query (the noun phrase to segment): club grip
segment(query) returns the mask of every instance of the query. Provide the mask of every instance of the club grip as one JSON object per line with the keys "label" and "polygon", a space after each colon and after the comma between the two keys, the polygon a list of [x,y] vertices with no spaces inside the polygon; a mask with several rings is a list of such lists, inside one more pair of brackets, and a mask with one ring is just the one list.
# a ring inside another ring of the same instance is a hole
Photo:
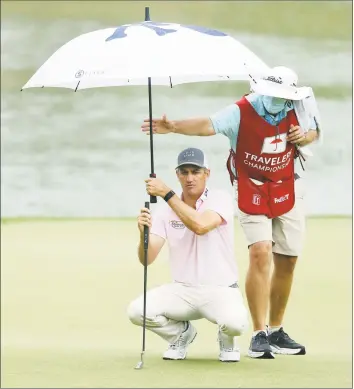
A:
{"label": "club grip", "polygon": [[[154,204],[157,203],[157,197],[155,196],[150,195],[150,203]],[[156,174],[154,173],[150,173],[150,177],[152,178],[156,178]]]}
{"label": "club grip", "polygon": [[[149,228],[148,226],[144,226],[144,249],[147,250],[148,248]],[[145,208],[148,208],[149,210],[149,204],[150,206],[149,202],[145,202]]]}

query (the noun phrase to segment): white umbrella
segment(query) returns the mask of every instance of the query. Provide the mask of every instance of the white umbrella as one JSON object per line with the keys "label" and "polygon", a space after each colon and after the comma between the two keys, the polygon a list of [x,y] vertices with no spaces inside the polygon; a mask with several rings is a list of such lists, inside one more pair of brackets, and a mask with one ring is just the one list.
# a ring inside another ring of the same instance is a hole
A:
{"label": "white umbrella", "polygon": [[[171,86],[184,83],[230,80],[249,80],[249,75],[261,77],[271,69],[250,50],[237,40],[221,31],[198,26],[169,23],[157,23],[150,21],[149,8],[145,7],[145,22],[124,25],[117,27],[103,29],[80,35],[62,46],[39,68],[22,89],[37,87],[39,88],[52,87],[69,88],[75,91],[90,88],[129,85],[149,85],[149,105],[150,125],[152,128],[151,85],[164,85]],[[150,130],[151,177],[155,177],[153,151],[153,134]],[[150,202],[155,203],[157,198],[151,195]]]}
{"label": "white umbrella", "polygon": [[249,74],[262,76],[269,70],[268,66],[250,50],[234,38],[220,31],[196,26],[183,25],[171,23],[156,23],[147,21],[140,23],[124,25],[117,28],[107,28],[80,35],[62,46],[44,63],[23,87],[23,89],[33,87],[62,87],[77,90],[89,88],[128,85],[147,85],[147,78],[151,77],[151,85],[165,85],[170,86],[184,83],[195,82],[229,80],[249,80]]}

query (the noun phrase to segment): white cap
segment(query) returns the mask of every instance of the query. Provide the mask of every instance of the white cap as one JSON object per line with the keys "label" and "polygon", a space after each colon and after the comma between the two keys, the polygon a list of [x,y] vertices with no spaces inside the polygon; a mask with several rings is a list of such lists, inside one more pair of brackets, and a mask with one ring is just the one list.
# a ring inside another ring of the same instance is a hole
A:
{"label": "white cap", "polygon": [[261,95],[276,97],[291,100],[301,100],[311,95],[310,87],[297,87],[298,77],[296,73],[289,68],[282,66],[272,68],[266,77],[260,78],[251,78],[250,85],[252,91]]}

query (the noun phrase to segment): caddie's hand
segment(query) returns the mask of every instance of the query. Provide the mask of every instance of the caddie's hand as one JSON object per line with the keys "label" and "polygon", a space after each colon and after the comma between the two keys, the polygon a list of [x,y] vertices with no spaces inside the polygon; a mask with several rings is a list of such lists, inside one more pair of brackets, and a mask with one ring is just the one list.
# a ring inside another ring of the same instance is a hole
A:
{"label": "caddie's hand", "polygon": [[[153,133],[156,134],[166,134],[172,132],[173,132],[174,128],[173,127],[173,123],[166,118],[166,115],[163,115],[161,119],[152,119],[152,125]],[[148,135],[150,134],[150,121],[149,119],[145,119],[140,129]]]}
{"label": "caddie's hand", "polygon": [[287,141],[293,144],[298,144],[304,141],[305,137],[305,134],[301,127],[297,125],[295,126],[291,124],[290,127],[290,129],[287,137]]}
{"label": "caddie's hand", "polygon": [[149,195],[156,196],[164,197],[171,189],[164,184],[160,179],[156,178],[149,178],[145,180],[146,184],[146,190]]}
{"label": "caddie's hand", "polygon": [[147,227],[151,228],[151,217],[150,210],[147,208],[142,208],[138,217],[138,227],[140,231],[141,234],[143,234],[144,230],[144,226],[149,226]]}

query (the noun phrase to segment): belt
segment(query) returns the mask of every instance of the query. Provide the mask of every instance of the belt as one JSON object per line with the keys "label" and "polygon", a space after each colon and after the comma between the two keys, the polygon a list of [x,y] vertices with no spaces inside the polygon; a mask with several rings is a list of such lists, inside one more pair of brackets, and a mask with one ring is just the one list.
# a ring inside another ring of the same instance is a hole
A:
{"label": "belt", "polygon": [[238,288],[239,287],[237,282],[236,282],[228,287],[232,288]]}

